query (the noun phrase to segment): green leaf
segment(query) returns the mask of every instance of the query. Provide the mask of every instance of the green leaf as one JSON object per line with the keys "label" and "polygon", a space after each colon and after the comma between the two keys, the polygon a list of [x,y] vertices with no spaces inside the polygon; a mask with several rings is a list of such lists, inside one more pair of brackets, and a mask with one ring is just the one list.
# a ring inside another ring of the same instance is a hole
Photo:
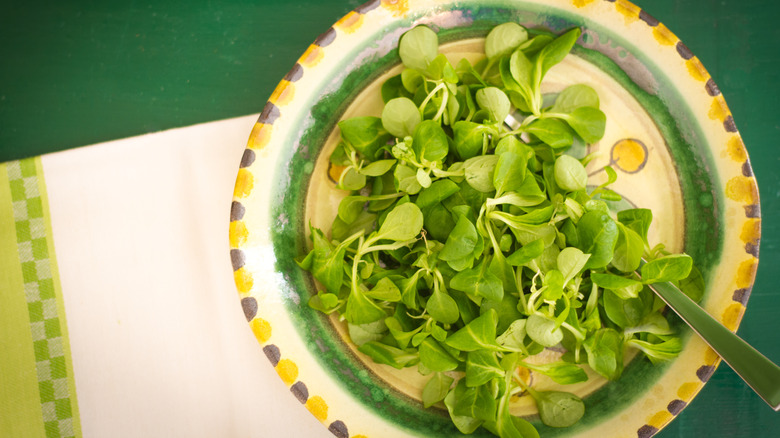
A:
{"label": "green leaf", "polygon": [[628,298],[624,299],[611,290],[607,289],[603,295],[603,304],[605,313],[610,320],[622,328],[633,327],[637,325],[652,311],[653,295],[650,293],[644,293],[640,292],[636,298]]}
{"label": "green leaf", "polygon": [[495,190],[493,183],[493,176],[499,157],[494,155],[482,155],[467,159],[464,163],[465,179],[468,184],[475,189],[481,192],[488,193]]}
{"label": "green leaf", "polygon": [[397,161],[393,159],[388,159],[384,160],[380,160],[370,163],[359,170],[361,173],[367,176],[376,177],[383,175],[389,171]]}
{"label": "green leaf", "polygon": [[534,159],[534,151],[522,142],[514,135],[507,135],[499,140],[494,151],[495,155],[503,155],[504,153],[511,152],[520,156],[524,159],[527,165],[529,159]]}
{"label": "green leaf", "polygon": [[521,155],[513,152],[505,152],[499,156],[493,175],[493,184],[496,190],[496,197],[506,192],[513,191],[518,191],[522,186],[526,176],[527,166],[527,159],[525,155]]}
{"label": "green leaf", "polygon": [[557,263],[558,269],[563,274],[564,280],[564,284],[566,284],[582,272],[590,257],[590,255],[584,253],[576,247],[566,247],[557,255]]}
{"label": "green leaf", "polygon": [[535,396],[540,418],[545,425],[558,428],[569,427],[577,423],[584,414],[585,410],[584,402],[580,398],[573,394],[567,392],[553,391],[537,391]]}
{"label": "green leaf", "polygon": [[507,95],[509,97],[510,101],[518,111],[525,113],[532,113],[532,98],[526,97],[526,93],[521,91],[516,91],[522,89],[512,77],[509,71],[509,59],[505,58],[502,58],[500,64],[500,71],[502,80],[505,84]]}
{"label": "green leaf", "polygon": [[583,342],[583,346],[587,353],[589,366],[597,373],[610,380],[615,380],[620,377],[623,369],[623,335],[610,328],[604,328],[597,331]]}
{"label": "green leaf", "polygon": [[531,98],[534,92],[536,85],[533,80],[533,76],[534,64],[528,59],[523,51],[518,49],[513,52],[509,60],[508,65],[511,74],[511,78],[514,79],[518,91],[527,99]]}
{"label": "green leaf", "polygon": [[485,41],[485,53],[488,59],[492,59],[510,54],[517,47],[528,39],[528,32],[524,27],[512,22],[507,22],[494,27],[488,34]]}
{"label": "green leaf", "polygon": [[545,246],[543,239],[537,239],[523,246],[512,254],[506,259],[509,264],[515,266],[521,266],[526,264],[540,256],[541,256],[544,250]]}
{"label": "green leaf", "polygon": [[627,289],[626,293],[629,294],[628,298],[637,296],[642,287],[641,282],[630,278],[607,273],[596,273],[594,272],[590,274],[592,282],[602,288],[616,291],[620,290]]}
{"label": "green leaf", "polygon": [[477,103],[479,107],[488,111],[490,118],[493,122],[503,122],[509,114],[511,109],[511,103],[505,93],[496,87],[486,87],[478,90],[475,95]]}
{"label": "green leaf", "polygon": [[497,219],[511,226],[516,226],[520,227],[524,225],[546,225],[551,221],[554,208],[550,205],[544,207],[540,207],[533,209],[528,213],[519,215],[514,215],[499,211],[490,212],[489,217],[493,219]]}
{"label": "green leaf", "polygon": [[475,387],[470,387],[466,385],[465,379],[461,379],[455,387],[455,403],[453,411],[455,415],[475,418],[479,420],[494,420],[496,416],[496,409],[497,405],[496,400],[487,385],[483,385]]}
{"label": "green leaf", "polygon": [[348,166],[351,162],[346,151],[346,144],[342,141],[335,147],[329,158],[329,162],[337,166]]}
{"label": "green leaf", "polygon": [[458,91],[458,95],[460,95],[462,91],[461,87],[466,87],[471,84],[480,84],[483,86],[487,86],[482,77],[474,68],[474,67],[466,58],[462,58],[455,67],[456,72],[461,78],[461,80],[464,85],[459,86]]}
{"label": "green leaf", "polygon": [[310,272],[319,282],[323,284],[328,292],[338,295],[342,285],[344,277],[344,256],[346,249],[356,238],[351,239],[342,243],[335,247],[327,240],[321,230],[311,227],[311,234],[313,241],[313,246]]}
{"label": "green leaf", "polygon": [[689,275],[692,268],[692,260],[690,256],[683,254],[676,254],[662,257],[658,259],[649,262],[641,267],[641,276],[644,283],[647,284],[685,279]]}
{"label": "green leaf", "polygon": [[587,373],[581,368],[574,364],[563,362],[559,362],[544,364],[530,364],[523,362],[522,366],[549,377],[558,384],[566,385],[588,381]]}
{"label": "green leaf", "polygon": [[490,300],[497,301],[501,301],[504,295],[504,290],[502,281],[488,270],[488,263],[483,259],[478,266],[472,269],[468,269],[460,272],[450,281],[450,288],[462,291],[474,297],[481,297]]}
{"label": "green leaf", "polygon": [[643,351],[648,358],[654,363],[664,362],[673,359],[678,356],[682,349],[682,343],[678,337],[672,337],[664,341],[657,343],[653,343],[636,339],[632,339],[627,342],[628,345],[635,347]]}
{"label": "green leaf", "polygon": [[[406,90],[410,93],[415,93],[419,87],[425,83],[425,78],[421,72],[417,70],[411,68],[407,68],[402,71],[401,76],[401,81],[404,88]],[[398,96],[401,97],[409,97],[407,96]]]}
{"label": "green leaf", "polygon": [[422,168],[418,168],[416,174],[417,181],[418,181],[421,187],[426,188],[430,187],[432,183],[432,179],[431,179],[429,174]]}
{"label": "green leaf", "polygon": [[[526,245],[536,240],[542,240],[546,249],[552,245],[556,237],[556,230],[554,225],[550,224],[537,225],[529,224],[525,224],[521,222],[515,222],[508,225],[509,226],[515,237],[522,245]],[[557,258],[557,253],[555,255]]]}
{"label": "green leaf", "polygon": [[436,287],[426,303],[426,309],[432,318],[443,324],[453,324],[459,319],[459,311],[458,306],[454,299],[445,292]]}
{"label": "green leaf", "polygon": [[445,241],[451,233],[456,224],[452,214],[450,212],[442,203],[436,203],[422,209],[424,216],[424,226],[429,236],[438,241]]}
{"label": "green leaf", "polygon": [[590,86],[583,84],[577,84],[566,87],[557,97],[553,106],[550,111],[556,113],[570,113],[581,107],[588,107],[599,108],[600,104],[599,97],[595,90]]}
{"label": "green leaf", "polygon": [[390,172],[387,172],[382,175],[372,180],[371,200],[369,201],[368,210],[370,212],[379,212],[386,209],[396,201],[396,198],[391,197],[383,198],[379,198],[380,196],[387,195],[395,195],[397,191],[394,184],[395,180],[394,174]]}
{"label": "green leaf", "polygon": [[343,120],[338,123],[342,138],[360,153],[372,160],[376,158],[380,150],[393,137],[384,129],[381,118],[370,116],[356,117]]}
{"label": "green leaf", "polygon": [[518,198],[518,202],[514,203],[514,205],[522,207],[536,206],[545,201],[546,197],[540,188],[538,183],[536,177],[529,172],[523,182],[523,184],[517,192]]}
{"label": "green leaf", "polygon": [[408,193],[410,195],[418,194],[422,188],[418,180],[416,171],[408,166],[402,164],[398,164],[395,169],[394,173],[397,189],[402,192]]}
{"label": "green leaf", "polygon": [[588,178],[587,173],[580,161],[568,155],[562,155],[555,161],[554,168],[554,172],[556,184],[561,188],[567,191],[578,191],[586,189]]}
{"label": "green leaf", "polygon": [[687,277],[679,281],[679,289],[695,302],[699,302],[703,297],[705,289],[705,285],[703,277],[698,268],[694,265],[693,265],[689,274]]}
{"label": "green leaf", "polygon": [[421,271],[415,271],[415,273],[410,277],[400,281],[400,286],[402,301],[408,308],[416,310],[418,307],[417,299],[418,295],[418,290],[417,286],[419,277]]}
{"label": "green leaf", "polygon": [[399,42],[399,55],[403,63],[407,67],[412,68],[423,72],[438,54],[438,38],[435,32],[426,26],[417,26],[403,34]]}
{"label": "green leaf", "polygon": [[449,289],[448,292],[452,298],[456,301],[460,314],[460,318],[463,323],[466,324],[476,318],[479,314],[479,309],[475,303],[462,292],[454,289]]}
{"label": "green leaf", "polygon": [[611,264],[620,271],[625,272],[633,272],[638,269],[640,264],[642,255],[644,251],[644,242],[641,236],[634,230],[618,222],[618,230],[619,232],[614,254]]}
{"label": "green leaf", "polygon": [[413,336],[414,336],[422,330],[423,326],[421,325],[414,329],[408,330],[403,326],[402,326],[397,317],[389,317],[384,320],[385,324],[389,331],[391,336],[395,339],[399,348],[404,349],[408,347]]}
{"label": "green leaf", "polygon": [[465,96],[461,95],[456,87],[457,94],[450,94],[448,99],[443,121],[446,124],[451,126],[461,118],[467,110],[467,105]]}
{"label": "green leaf", "polygon": [[562,150],[571,146],[574,140],[571,130],[560,120],[552,118],[543,118],[533,122],[523,129],[526,132],[532,134],[544,143],[557,150]]}
{"label": "green leaf", "polygon": [[653,312],[644,317],[638,324],[632,327],[627,327],[624,331],[626,335],[630,335],[634,333],[649,333],[655,335],[662,335],[662,336],[675,334],[675,332],[669,325],[668,321],[661,313]]}
{"label": "green leaf", "polygon": [[511,415],[508,411],[508,403],[506,403],[506,414],[499,414],[496,429],[498,435],[503,438],[539,438],[539,433],[533,425],[532,423],[522,418]]}
{"label": "green leaf", "polygon": [[577,40],[581,34],[581,29],[574,28],[558,37],[542,48],[537,57],[536,67],[537,83],[541,83],[542,79],[549,69],[563,60],[565,56],[569,53]]}
{"label": "green leaf", "polygon": [[385,103],[394,98],[401,97],[411,97],[411,93],[415,90],[407,91],[405,88],[402,79],[402,75],[396,75],[385,81],[382,85],[381,94],[383,102]]}
{"label": "green leaf", "polygon": [[[456,405],[458,401],[456,389],[458,388],[456,384],[456,388],[452,388],[444,398],[444,403],[447,408],[453,423],[460,432],[464,434],[472,434],[484,421],[468,416],[455,414]],[[465,386],[465,382],[462,378],[457,384]]]}
{"label": "green leaf", "polygon": [[573,220],[569,217],[568,219],[564,220],[562,225],[560,229],[561,234],[565,235],[565,243],[574,247],[579,247],[579,238],[576,227]]}
{"label": "green leaf", "polygon": [[354,191],[362,189],[366,184],[366,176],[360,173],[353,167],[348,167],[344,172],[339,182],[339,188],[345,190]]}
{"label": "green leaf", "polygon": [[450,234],[443,248],[439,254],[440,259],[446,261],[454,261],[466,257],[471,256],[478,242],[478,237],[476,229],[473,223],[465,216],[461,215],[458,219],[454,228]]}
{"label": "green leaf", "polygon": [[543,346],[548,347],[552,347],[560,343],[563,338],[563,333],[553,320],[536,313],[529,316],[525,327],[528,336],[533,340]]}
{"label": "green leaf", "polygon": [[372,323],[358,325],[354,324],[348,324],[349,337],[355,345],[359,346],[371,341],[380,341],[388,330],[384,320],[379,320]]}
{"label": "green leaf", "polygon": [[414,102],[410,98],[400,97],[391,100],[387,102],[382,112],[381,121],[385,130],[397,138],[404,138],[412,135],[416,127],[423,120],[420,112]]}
{"label": "green leaf", "polygon": [[424,220],[423,215],[418,206],[413,203],[408,202],[394,207],[387,216],[379,229],[378,234],[383,239],[388,239],[396,241],[404,241],[413,239],[418,235],[422,229]]}
{"label": "green leaf", "polygon": [[440,373],[435,373],[428,381],[422,391],[422,399],[424,407],[427,408],[443,400],[449,391],[454,379],[446,374]]}
{"label": "green leaf", "polygon": [[323,293],[322,291],[318,291],[317,295],[312,295],[308,301],[308,305],[312,308],[316,310],[320,311],[326,314],[332,313],[340,304],[337,295],[329,293]]}
{"label": "green leaf", "polygon": [[554,39],[552,36],[545,34],[540,34],[528,40],[522,44],[519,48],[521,50],[528,56],[532,56],[537,53]]}
{"label": "green leaf", "polygon": [[528,319],[517,319],[511,323],[507,329],[499,336],[497,338],[497,343],[503,347],[516,351],[525,351],[526,349],[524,341],[527,333],[525,327]]}
{"label": "green leaf", "polygon": [[499,249],[503,252],[508,252],[511,250],[514,243],[514,239],[513,239],[511,234],[503,234],[499,239]]}
{"label": "green leaf", "polygon": [[416,364],[419,360],[417,353],[412,353],[375,341],[370,341],[360,346],[358,349],[361,353],[368,355],[374,362],[381,364],[389,365],[397,369],[402,369]]}
{"label": "green leaf", "polygon": [[458,360],[455,358],[440,345],[438,341],[428,336],[420,345],[419,348],[420,363],[431,371],[440,372],[451,371],[456,369],[459,364]]}
{"label": "green leaf", "polygon": [[432,183],[431,186],[421,191],[415,202],[421,209],[425,209],[425,208],[443,201],[460,190],[459,186],[451,180],[447,178],[443,178]]}
{"label": "green leaf", "polygon": [[452,66],[447,58],[444,54],[438,54],[430,63],[425,70],[425,74],[430,78],[436,80],[443,80],[448,83],[452,84],[456,84],[459,79],[455,70]]}
{"label": "green leaf", "polygon": [[414,131],[412,147],[419,159],[424,159],[430,161],[442,161],[447,155],[449,151],[449,141],[447,135],[438,123],[432,120],[425,120],[418,124]]}
{"label": "green leaf", "polygon": [[342,220],[337,216],[334,221],[331,231],[333,239],[342,240],[351,235],[361,232],[365,235],[370,234],[373,230],[374,224],[376,220],[376,215],[365,211],[361,211],[353,222],[348,224]]}
{"label": "green leaf", "polygon": [[[509,296],[514,296],[518,292],[516,274],[515,269],[507,263],[505,258],[500,256],[493,256],[489,263],[488,271],[497,277],[502,283],[505,291],[503,299],[500,302],[503,308],[506,304],[505,302]],[[500,303],[496,300],[489,300],[486,302],[481,303],[485,306],[489,303]],[[501,311],[497,309],[499,312],[499,320],[501,321],[503,315]],[[511,321],[506,324],[508,325]],[[488,309],[483,309],[484,311]]]}
{"label": "green leaf", "polygon": [[563,296],[563,290],[564,278],[562,273],[556,269],[554,269],[547,272],[544,277],[544,285],[546,287],[542,294],[542,299],[546,301],[556,301]]}
{"label": "green leaf", "polygon": [[582,139],[588,144],[595,143],[603,137],[606,125],[606,117],[602,111],[596,108],[590,107],[579,107],[571,113],[566,119],[567,122]]}
{"label": "green leaf", "polygon": [[373,289],[364,292],[366,296],[381,301],[397,302],[401,300],[401,293],[398,287],[388,277],[382,277]]}
{"label": "green leaf", "polygon": [[648,243],[647,238],[648,231],[652,220],[652,211],[648,209],[642,209],[639,208],[635,209],[630,209],[621,211],[617,213],[617,218],[619,222],[623,224],[628,228],[636,232],[642,239],[646,243]]}
{"label": "green leaf", "polygon": [[490,309],[447,338],[446,343],[451,347],[463,351],[475,351],[481,349],[494,349],[498,348],[496,341],[496,328],[498,317],[495,310]]}
{"label": "green leaf", "polygon": [[503,377],[505,373],[500,365],[495,352],[486,350],[476,350],[468,353],[466,363],[466,371],[465,378],[467,386],[472,387],[483,385],[496,377]]}
{"label": "green leaf", "polygon": [[349,323],[357,325],[372,323],[387,318],[387,312],[376,304],[375,302],[367,297],[359,290],[355,290],[361,286],[354,288],[348,297],[347,302],[346,309],[344,313],[345,318]]}
{"label": "green leaf", "polygon": [[[560,250],[557,244],[549,244],[545,249],[541,257],[537,261],[538,265],[542,272],[546,272],[556,268],[557,260]],[[547,225],[547,227],[553,228],[554,233],[554,225]],[[552,237],[554,239],[558,236],[554,234]]]}
{"label": "green leaf", "polygon": [[357,218],[368,200],[368,198],[363,196],[345,196],[340,202],[338,208],[338,217],[348,224],[354,222]]}
{"label": "green leaf", "polygon": [[580,219],[577,226],[577,232],[579,240],[579,247],[582,251],[591,255],[585,267],[587,269],[596,269],[604,267],[612,260],[618,236],[618,228],[616,223],[608,214],[598,211],[587,211]]}
{"label": "green leaf", "polygon": [[464,257],[451,260],[447,260],[447,264],[453,271],[459,272],[472,267],[475,259],[474,255],[471,254]]}
{"label": "green leaf", "polygon": [[484,125],[468,121],[462,120],[457,122],[452,126],[453,130],[453,140],[456,151],[461,160],[465,160],[476,156],[481,153],[488,130]]}

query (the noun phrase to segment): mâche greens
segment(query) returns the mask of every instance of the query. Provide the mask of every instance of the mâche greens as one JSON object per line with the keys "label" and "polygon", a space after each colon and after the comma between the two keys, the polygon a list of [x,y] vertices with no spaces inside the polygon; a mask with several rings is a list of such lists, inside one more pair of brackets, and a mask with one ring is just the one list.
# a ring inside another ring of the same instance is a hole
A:
{"label": "m\u00e2che greens", "polygon": [[[618,176],[607,166],[607,182],[597,187],[589,186],[585,166],[592,157],[576,158],[565,153],[576,143],[594,143],[603,136],[607,120],[595,91],[586,84],[571,85],[556,95],[542,95],[541,87],[545,74],[568,54],[582,32],[577,27],[559,36],[533,35],[516,23],[504,23],[486,35],[485,58],[475,64],[463,59],[454,66],[438,49],[437,33],[425,26],[417,26],[400,37],[399,54],[406,69],[385,82],[380,90],[385,104],[381,117],[361,116],[338,122],[341,138],[329,161],[341,170],[337,185],[350,194],[342,199],[330,230],[311,229],[312,250],[297,261],[323,288],[309,300],[309,306],[328,314],[335,312],[346,322],[351,341],[376,362],[398,368],[416,366],[420,373],[430,377],[421,394],[425,408],[441,402],[460,431],[469,434],[481,426],[502,438],[539,436],[532,424],[509,413],[512,398],[527,392],[536,402],[542,423],[555,428],[573,425],[584,415],[584,404],[577,396],[563,390],[565,385],[587,381],[586,366],[608,380],[621,377],[626,348],[638,349],[654,362],[676,357],[682,344],[668,324],[662,303],[646,285],[672,280],[696,300],[702,296],[703,283],[689,256],[666,253],[663,245],[651,246],[646,237],[653,213],[641,208],[612,213],[605,202],[621,199],[608,187]],[[519,372],[522,368],[547,376],[561,386],[561,391],[543,391],[530,387]],[[564,352],[558,362],[542,364],[527,360],[550,347]],[[510,117],[520,122],[511,128],[504,122]]]}

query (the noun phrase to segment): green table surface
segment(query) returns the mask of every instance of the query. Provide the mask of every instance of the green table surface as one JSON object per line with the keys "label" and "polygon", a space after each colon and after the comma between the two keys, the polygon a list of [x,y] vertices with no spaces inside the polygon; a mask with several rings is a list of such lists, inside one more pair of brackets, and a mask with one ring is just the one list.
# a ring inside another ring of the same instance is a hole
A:
{"label": "green table surface", "polygon": [[[260,112],[271,91],[312,41],[343,15],[363,2],[358,0],[250,1],[243,0],[139,1],[116,2],[77,0],[66,1],[3,2],[0,20],[0,162],[175,127]],[[778,143],[780,136],[780,25],[780,5],[770,0],[638,0],[634,2],[667,26],[700,58],[724,94],[748,149],[761,194],[763,232],[757,278],[739,334],[776,362],[780,362],[780,293],[775,283],[780,255],[780,181]],[[697,398],[659,436],[764,437],[780,434],[780,416],[769,408],[725,365],[721,365]]]}

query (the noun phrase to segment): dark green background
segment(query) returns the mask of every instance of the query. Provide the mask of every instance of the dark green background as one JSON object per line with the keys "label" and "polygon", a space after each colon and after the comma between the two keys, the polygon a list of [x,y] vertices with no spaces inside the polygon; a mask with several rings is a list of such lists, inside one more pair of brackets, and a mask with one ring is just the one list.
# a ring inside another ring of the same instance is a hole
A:
{"label": "dark green background", "polygon": [[[295,1],[137,1],[115,2],[78,0],[67,2],[2,2],[0,8],[0,162],[173,127],[260,112],[274,87],[318,34],[363,1]],[[780,363],[780,293],[774,281],[780,257],[780,201],[780,143],[780,71],[780,6],[771,0],[635,0],[637,4],[669,27],[703,62],[725,96],[747,146],[762,196],[763,235],[758,276],[739,334],[775,361]],[[695,437],[774,436],[780,429],[780,416],[769,408],[724,364],[692,404],[658,437]]]}

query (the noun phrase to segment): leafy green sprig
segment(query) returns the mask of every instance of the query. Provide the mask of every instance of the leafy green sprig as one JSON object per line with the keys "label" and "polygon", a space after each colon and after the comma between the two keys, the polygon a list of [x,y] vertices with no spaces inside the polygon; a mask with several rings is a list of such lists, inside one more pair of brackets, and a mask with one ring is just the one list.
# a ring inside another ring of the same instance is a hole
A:
{"label": "leafy green sprig", "polygon": [[[647,236],[653,213],[640,208],[611,213],[607,203],[621,198],[607,187],[618,178],[615,171],[606,166],[607,182],[590,188],[585,166],[592,156],[579,159],[565,153],[575,146],[599,141],[607,123],[595,90],[586,84],[571,85],[555,95],[542,93],[543,76],[569,53],[581,33],[577,27],[559,36],[533,35],[516,23],[504,23],[487,34],[484,59],[473,65],[464,58],[454,68],[447,57],[439,52],[437,33],[425,26],[414,27],[399,39],[399,54],[406,69],[383,84],[381,92],[385,104],[381,117],[363,116],[339,121],[341,141],[329,158],[341,171],[337,185],[350,193],[342,199],[328,237],[322,230],[311,227],[312,250],[297,262],[315,278],[322,289],[308,301],[310,306],[325,313],[335,313],[346,323],[351,340],[375,362],[398,368],[414,366],[430,377],[421,394],[424,407],[443,404],[459,431],[469,434],[481,426],[501,437],[533,437],[539,434],[527,420],[510,415],[511,400],[527,392],[536,401],[542,422],[553,427],[569,427],[585,414],[583,401],[566,391],[537,391],[518,376],[521,366],[563,385],[586,381],[585,365],[611,381],[621,376],[626,348],[638,349],[655,363],[677,356],[682,346],[663,313],[663,304],[646,285],[672,280],[694,299],[701,299],[704,283],[688,255],[668,254],[662,245],[650,246]],[[559,361],[541,365],[530,359],[548,347],[565,351]],[[521,120],[509,128],[506,120]]]}

